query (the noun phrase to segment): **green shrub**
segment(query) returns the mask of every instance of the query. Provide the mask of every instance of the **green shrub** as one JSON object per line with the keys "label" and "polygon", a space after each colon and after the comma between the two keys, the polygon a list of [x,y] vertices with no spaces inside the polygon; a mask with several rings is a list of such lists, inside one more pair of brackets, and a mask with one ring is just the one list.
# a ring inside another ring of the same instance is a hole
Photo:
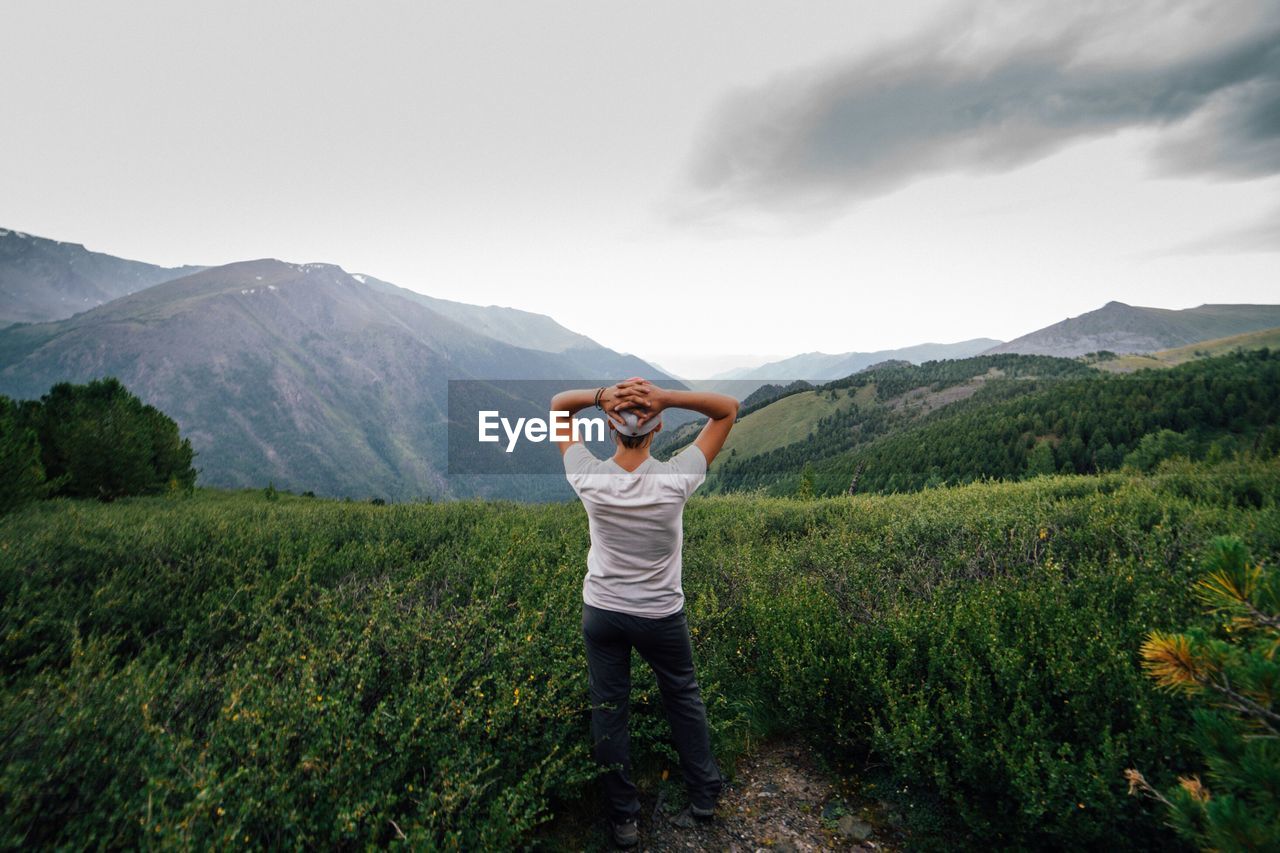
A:
{"label": "green shrub", "polygon": [[[191,501],[131,497],[109,504],[61,499],[28,505],[0,519],[0,845],[349,847],[390,844],[403,834],[414,848],[490,849],[519,846],[572,800],[595,795],[580,607],[588,534],[581,506],[463,502],[387,505],[199,490]],[[1177,460],[1154,471],[941,488],[922,494],[804,500],[739,497],[694,498],[685,510],[684,584],[694,650],[717,756],[727,773],[748,743],[773,734],[810,738],[835,762],[880,764],[905,808],[923,846],[929,825],[947,833],[938,843],[1032,847],[1103,846],[1122,836],[1129,848],[1169,846],[1176,836],[1124,792],[1121,771],[1138,764],[1157,776],[1180,771],[1193,757],[1176,735],[1190,723],[1187,709],[1149,684],[1131,650],[1153,627],[1193,615],[1197,544],[1233,532],[1257,555],[1280,554],[1280,459],[1213,465]],[[652,674],[635,666],[632,753],[642,783],[664,769],[678,772]]]}

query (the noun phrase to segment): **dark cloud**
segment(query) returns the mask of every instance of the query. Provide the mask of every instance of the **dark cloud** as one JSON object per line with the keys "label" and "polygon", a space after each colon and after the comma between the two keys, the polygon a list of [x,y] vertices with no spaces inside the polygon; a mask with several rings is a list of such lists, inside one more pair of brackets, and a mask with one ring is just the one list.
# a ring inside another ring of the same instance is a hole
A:
{"label": "dark cloud", "polygon": [[[1144,43],[1140,23],[1111,16],[1080,19],[1034,38],[1006,38],[993,49],[959,50],[954,32],[941,28],[907,44],[858,61],[794,73],[728,98],[714,117],[695,156],[691,176],[694,200],[682,214],[698,220],[745,209],[825,215],[859,199],[889,192],[932,173],[1000,173],[1041,159],[1076,141],[1135,127],[1162,128],[1152,161],[1162,172],[1239,179],[1280,174],[1280,3],[1248,5],[1250,26],[1242,27],[1220,11],[1191,20],[1176,37]],[[1171,13],[1179,4],[1153,3],[1141,8],[1147,18]],[[980,27],[980,14],[967,18],[968,28]],[[1129,38],[1131,56],[1121,49]],[[1213,29],[1226,21],[1226,33]]]}

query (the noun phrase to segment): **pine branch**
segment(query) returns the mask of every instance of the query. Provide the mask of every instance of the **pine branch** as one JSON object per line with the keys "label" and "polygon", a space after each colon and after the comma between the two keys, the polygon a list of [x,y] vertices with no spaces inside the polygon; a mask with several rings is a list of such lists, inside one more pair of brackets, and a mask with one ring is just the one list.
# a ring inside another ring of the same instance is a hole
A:
{"label": "pine branch", "polygon": [[1228,675],[1224,672],[1220,672],[1220,681],[1207,677],[1203,683],[1207,686],[1230,698],[1233,702],[1228,706],[1245,714],[1257,718],[1259,722],[1276,736],[1280,736],[1280,731],[1269,720],[1280,725],[1280,715],[1249,698],[1232,689]]}

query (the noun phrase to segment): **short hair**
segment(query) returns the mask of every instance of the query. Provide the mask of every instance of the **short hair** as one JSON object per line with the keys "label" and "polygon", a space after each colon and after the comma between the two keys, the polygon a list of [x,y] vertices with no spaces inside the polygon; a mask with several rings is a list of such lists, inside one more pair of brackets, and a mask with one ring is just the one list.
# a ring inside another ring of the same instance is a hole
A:
{"label": "short hair", "polygon": [[652,438],[656,434],[656,430],[637,436],[629,436],[615,430],[614,433],[615,439],[623,446],[629,449],[636,449],[645,446]]}

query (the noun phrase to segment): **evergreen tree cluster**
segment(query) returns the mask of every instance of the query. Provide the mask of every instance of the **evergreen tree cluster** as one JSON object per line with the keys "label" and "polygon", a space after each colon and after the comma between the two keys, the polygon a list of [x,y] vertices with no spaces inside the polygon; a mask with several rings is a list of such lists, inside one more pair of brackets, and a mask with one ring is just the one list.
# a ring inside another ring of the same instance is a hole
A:
{"label": "evergreen tree cluster", "polygon": [[59,383],[38,401],[14,401],[0,396],[0,512],[6,512],[31,500],[52,496],[91,497],[106,501],[122,497],[193,489],[197,473],[191,441],[181,438],[176,422],[154,407],[145,404],[114,378],[105,378],[82,385]]}
{"label": "evergreen tree cluster", "polygon": [[875,385],[877,399],[885,401],[919,388],[937,391],[967,382],[974,377],[990,374],[1001,378],[1056,379],[1091,376],[1096,372],[1078,360],[1051,356],[1006,353],[967,358],[931,361],[918,365],[904,364],[870,368],[822,386],[822,391]]}

